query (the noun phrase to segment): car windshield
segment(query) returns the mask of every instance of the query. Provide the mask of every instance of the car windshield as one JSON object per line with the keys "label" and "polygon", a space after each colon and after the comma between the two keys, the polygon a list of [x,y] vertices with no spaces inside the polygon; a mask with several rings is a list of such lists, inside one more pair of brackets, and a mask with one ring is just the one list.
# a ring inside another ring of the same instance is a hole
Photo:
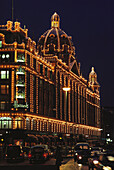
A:
{"label": "car windshield", "polygon": [[9,146],[7,149],[7,153],[9,154],[10,153],[14,153],[15,152],[16,153],[20,153],[21,151],[19,146]]}
{"label": "car windshield", "polygon": [[44,150],[44,148],[42,147],[34,147],[36,148],[32,148],[31,151],[32,152],[43,152]]}
{"label": "car windshield", "polygon": [[78,145],[74,148],[77,150],[88,150],[89,148],[89,146],[87,145]]}

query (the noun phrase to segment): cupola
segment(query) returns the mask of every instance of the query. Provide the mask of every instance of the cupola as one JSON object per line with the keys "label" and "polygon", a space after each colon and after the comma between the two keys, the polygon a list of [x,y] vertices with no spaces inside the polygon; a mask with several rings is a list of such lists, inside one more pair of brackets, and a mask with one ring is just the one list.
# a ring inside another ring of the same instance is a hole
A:
{"label": "cupola", "polygon": [[60,21],[60,17],[59,16],[56,12],[52,15],[51,20],[51,28],[59,28]]}

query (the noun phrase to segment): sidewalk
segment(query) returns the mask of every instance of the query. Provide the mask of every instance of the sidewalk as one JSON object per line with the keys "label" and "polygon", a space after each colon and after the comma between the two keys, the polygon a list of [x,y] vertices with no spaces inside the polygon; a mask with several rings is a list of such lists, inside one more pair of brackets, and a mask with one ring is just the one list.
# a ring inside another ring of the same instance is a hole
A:
{"label": "sidewalk", "polygon": [[77,163],[73,161],[75,160],[73,159],[68,160],[70,161],[64,162],[63,160],[61,167],[60,165],[60,170],[78,170],[79,168]]}

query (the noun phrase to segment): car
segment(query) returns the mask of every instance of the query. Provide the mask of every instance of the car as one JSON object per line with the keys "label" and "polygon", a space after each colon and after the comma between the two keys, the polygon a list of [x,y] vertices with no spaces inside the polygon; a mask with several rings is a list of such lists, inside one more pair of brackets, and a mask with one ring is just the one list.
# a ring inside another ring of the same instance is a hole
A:
{"label": "car", "polygon": [[[52,157],[53,156],[53,152],[50,150],[49,146],[44,144],[40,144],[39,146],[45,147],[44,148],[45,150],[48,154],[48,158]],[[37,145],[37,146],[38,146],[39,145]]]}
{"label": "car", "polygon": [[114,154],[112,153],[108,154],[110,153],[106,154],[106,153],[99,155],[97,155],[97,153],[93,156],[92,156],[88,159],[89,169],[93,168],[91,169],[97,168],[95,169],[109,170],[113,170],[114,168]]}
{"label": "car", "polygon": [[89,144],[85,142],[80,142],[82,143],[77,143],[75,147],[74,148],[74,161],[77,161],[78,164],[87,164],[88,162],[88,158],[89,158],[91,154]]}
{"label": "car", "polygon": [[6,149],[6,153],[5,158],[7,162],[11,162],[24,161],[24,154],[21,146],[19,145],[10,145],[12,146],[7,146]]}
{"label": "car", "polygon": [[95,152],[97,155],[104,154],[104,152],[103,148],[99,147],[91,147],[91,156],[94,156]]}
{"label": "car", "polygon": [[93,156],[92,154],[88,159],[88,162],[89,170],[92,169],[96,168],[97,169],[102,169],[103,165],[99,162],[99,156],[96,152]]}
{"label": "car", "polygon": [[100,155],[99,160],[100,163],[102,163],[104,168],[107,169],[104,167],[109,167],[109,169],[113,170],[114,168],[114,152],[110,152],[109,154],[109,152],[106,154]]}
{"label": "car", "polygon": [[47,149],[45,147],[47,146],[41,145],[34,145],[36,146],[32,146],[28,155],[29,161],[30,163],[37,162],[42,162],[46,161],[49,157],[49,153]]}

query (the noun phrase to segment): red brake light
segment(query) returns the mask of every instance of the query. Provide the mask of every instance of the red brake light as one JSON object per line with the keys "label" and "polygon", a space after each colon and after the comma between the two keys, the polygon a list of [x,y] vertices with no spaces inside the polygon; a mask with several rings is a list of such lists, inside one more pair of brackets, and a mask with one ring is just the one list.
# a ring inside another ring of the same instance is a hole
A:
{"label": "red brake light", "polygon": [[24,153],[20,153],[20,156],[24,156]]}
{"label": "red brake light", "polygon": [[43,157],[45,157],[46,159],[47,155],[46,152],[45,154],[44,152]]}
{"label": "red brake light", "polygon": [[33,157],[32,156],[29,152],[28,157],[29,158]]}

